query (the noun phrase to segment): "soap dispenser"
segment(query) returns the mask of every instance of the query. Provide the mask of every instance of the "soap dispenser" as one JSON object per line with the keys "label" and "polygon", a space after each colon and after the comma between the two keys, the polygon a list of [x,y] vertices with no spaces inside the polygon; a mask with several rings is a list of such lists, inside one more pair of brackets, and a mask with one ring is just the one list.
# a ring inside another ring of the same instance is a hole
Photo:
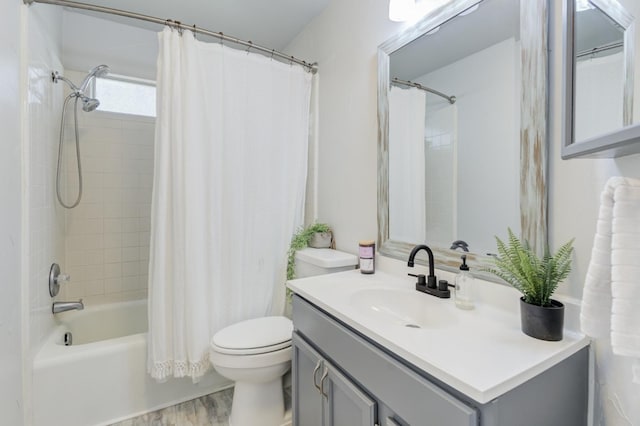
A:
{"label": "soap dispenser", "polygon": [[474,308],[473,293],[474,278],[469,271],[469,268],[466,263],[466,255],[461,255],[462,263],[460,267],[460,272],[456,275],[454,283],[455,283],[455,288],[454,297],[456,306],[461,309],[470,310]]}

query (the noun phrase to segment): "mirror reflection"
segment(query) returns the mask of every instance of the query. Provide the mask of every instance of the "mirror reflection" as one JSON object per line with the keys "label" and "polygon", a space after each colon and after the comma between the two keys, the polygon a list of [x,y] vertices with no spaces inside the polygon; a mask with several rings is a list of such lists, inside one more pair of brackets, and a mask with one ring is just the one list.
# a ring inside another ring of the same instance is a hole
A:
{"label": "mirror reflection", "polygon": [[520,230],[520,122],[521,50],[519,22],[520,6],[518,0],[485,0],[390,54],[388,107],[389,115],[389,239],[410,243],[427,242],[431,245],[448,249],[455,240],[465,240],[470,251],[484,255],[494,251],[496,235],[502,235],[509,226],[518,234]]}
{"label": "mirror reflection", "polygon": [[625,7],[616,1],[576,0],[575,8],[574,47],[575,64],[574,135],[576,141],[581,141],[617,130],[632,123],[633,92],[632,87],[632,75],[627,75],[625,60],[625,27],[629,25],[630,17]]}

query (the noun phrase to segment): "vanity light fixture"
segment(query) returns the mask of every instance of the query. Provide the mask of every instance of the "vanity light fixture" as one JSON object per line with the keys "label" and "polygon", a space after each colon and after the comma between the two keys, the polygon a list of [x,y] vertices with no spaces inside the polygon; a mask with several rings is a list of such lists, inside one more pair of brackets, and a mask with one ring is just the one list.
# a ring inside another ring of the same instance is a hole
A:
{"label": "vanity light fixture", "polygon": [[413,15],[415,11],[416,7],[415,0],[389,0],[389,20],[396,22],[403,22],[409,20]]}

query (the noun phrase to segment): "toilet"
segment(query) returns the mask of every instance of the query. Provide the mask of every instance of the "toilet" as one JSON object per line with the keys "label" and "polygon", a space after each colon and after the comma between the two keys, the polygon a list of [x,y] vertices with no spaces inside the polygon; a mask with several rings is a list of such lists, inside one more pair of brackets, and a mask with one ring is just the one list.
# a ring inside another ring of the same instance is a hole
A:
{"label": "toilet", "polygon": [[[281,426],[284,422],[284,402],[282,384],[282,377],[291,367],[291,339],[293,324],[289,318],[282,316],[270,316],[247,320],[233,324],[217,332],[211,340],[210,361],[219,374],[235,382],[235,387],[229,426]],[[354,269],[357,264],[357,256],[329,249],[304,248],[296,253],[296,278],[300,278]]]}

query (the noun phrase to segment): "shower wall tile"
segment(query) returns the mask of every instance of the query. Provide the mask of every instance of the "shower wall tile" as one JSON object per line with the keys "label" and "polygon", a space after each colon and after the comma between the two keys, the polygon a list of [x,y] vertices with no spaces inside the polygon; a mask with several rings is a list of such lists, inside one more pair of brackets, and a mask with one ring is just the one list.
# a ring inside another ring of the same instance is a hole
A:
{"label": "shower wall tile", "polygon": [[[95,111],[97,112],[79,114],[79,127],[84,188],[82,201],[77,208],[66,211],[66,252],[68,269],[73,281],[65,288],[65,297],[74,298],[83,297],[87,305],[145,298],[147,293],[151,193],[153,170],[154,119]],[[66,184],[65,191],[70,199],[77,191],[77,180],[73,128],[69,127],[66,132],[65,158]],[[74,80],[81,80],[84,74],[66,70],[65,75]]]}

